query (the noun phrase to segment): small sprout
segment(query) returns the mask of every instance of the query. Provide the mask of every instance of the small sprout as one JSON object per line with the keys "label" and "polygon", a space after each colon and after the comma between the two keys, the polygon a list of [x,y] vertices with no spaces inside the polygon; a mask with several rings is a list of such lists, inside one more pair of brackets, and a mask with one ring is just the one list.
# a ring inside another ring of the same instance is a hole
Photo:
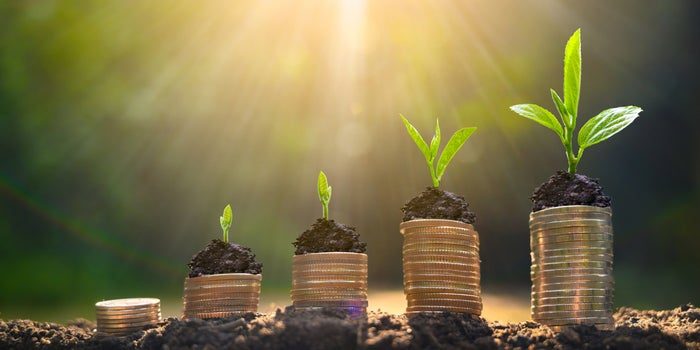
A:
{"label": "small sprout", "polygon": [[424,156],[432,179],[433,186],[437,189],[448,165],[458,151],[472,134],[476,129],[476,127],[462,128],[454,133],[443,150],[439,158],[437,156],[441,141],[441,134],[438,120],[436,119],[435,133],[431,141],[429,147],[428,145],[414,126],[402,115],[400,115],[408,133]]}
{"label": "small sprout", "polygon": [[223,241],[227,243],[229,242],[229,237],[228,232],[231,226],[232,222],[232,210],[230,204],[224,208],[222,216],[220,216],[220,224],[223,231]]}
{"label": "small sprout", "polygon": [[606,109],[586,122],[578,132],[578,152],[574,153],[573,141],[579,102],[582,64],[580,28],[570,38],[566,44],[564,62],[564,82],[563,86],[564,100],[562,100],[555,90],[550,89],[550,93],[561,120],[557,119],[551,112],[535,104],[523,104],[511,106],[510,109],[521,116],[532,120],[554,131],[559,137],[564,147],[568,162],[568,171],[572,174],[576,172],[578,164],[585,149],[609,138],[631,124],[638,116],[642,109],[635,106],[629,106]]}
{"label": "small sprout", "polygon": [[327,177],[323,171],[320,171],[318,178],[318,192],[319,198],[323,208],[323,218],[328,221],[329,213],[329,203],[331,198],[332,192],[332,187],[328,183]]}

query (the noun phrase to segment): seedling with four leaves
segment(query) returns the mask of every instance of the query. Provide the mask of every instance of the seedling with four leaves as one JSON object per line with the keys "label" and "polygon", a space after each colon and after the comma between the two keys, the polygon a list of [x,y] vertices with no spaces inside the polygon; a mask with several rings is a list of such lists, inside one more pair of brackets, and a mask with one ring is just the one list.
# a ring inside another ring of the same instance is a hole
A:
{"label": "seedling with four leaves", "polygon": [[424,156],[432,179],[433,187],[438,188],[447,167],[455,155],[476,129],[476,127],[468,127],[457,130],[452,136],[443,150],[439,158],[437,157],[441,141],[441,134],[438,120],[436,119],[435,131],[429,146],[425,141],[415,127],[402,115],[400,115],[408,133]]}
{"label": "seedling with four leaves", "polygon": [[550,89],[550,93],[561,120],[557,119],[551,112],[536,104],[522,104],[511,106],[511,110],[524,117],[532,120],[554,131],[559,137],[564,146],[567,159],[569,173],[576,174],[577,166],[585,149],[609,138],[631,124],[638,116],[642,109],[635,106],[629,106],[606,109],[586,122],[578,132],[578,151],[574,153],[573,136],[576,125],[579,99],[580,95],[581,71],[582,56],[581,51],[581,34],[579,28],[570,38],[566,44],[564,62],[564,80],[563,87],[564,97],[563,101],[554,89]]}

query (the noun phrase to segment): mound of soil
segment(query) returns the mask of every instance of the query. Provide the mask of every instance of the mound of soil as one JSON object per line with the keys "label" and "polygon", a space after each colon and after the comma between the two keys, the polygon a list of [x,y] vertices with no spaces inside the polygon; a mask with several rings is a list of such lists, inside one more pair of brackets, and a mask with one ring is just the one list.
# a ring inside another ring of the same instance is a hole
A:
{"label": "mound of soil", "polygon": [[418,219],[445,219],[459,221],[470,224],[475,223],[476,215],[468,209],[469,205],[464,197],[450,192],[444,191],[434,187],[428,187],[427,189],[406,203],[402,209],[404,215],[403,222]]}
{"label": "mound of soil", "polygon": [[558,171],[554,175],[536,189],[531,198],[533,205],[532,211],[535,212],[546,208],[569,205],[585,205],[601,207],[610,207],[611,203],[611,199],[603,193],[603,189],[598,180],[581,174],[573,174],[563,171]]}
{"label": "mound of soil", "polygon": [[337,223],[333,220],[327,220],[320,217],[312,226],[311,228],[305,231],[292,244],[296,247],[295,255],[300,255],[309,253],[328,252],[345,252],[366,253],[366,243],[359,241],[359,235],[356,231],[355,227],[348,226],[343,224]]}
{"label": "mound of soil", "polygon": [[236,244],[223,242],[222,240],[215,239],[202,250],[195,255],[187,265],[190,268],[189,277],[198,277],[203,275],[207,275],[227,273],[239,273],[262,274],[262,263],[256,261],[255,257],[250,248]]}
{"label": "mound of soil", "polygon": [[152,329],[136,332],[127,337],[112,337],[93,332],[84,325],[61,325],[20,320],[0,322],[0,348],[49,349],[216,349],[221,348],[254,349],[503,349],[521,348],[558,349],[700,349],[700,309],[689,304],[671,310],[659,311],[641,311],[629,308],[621,308],[614,315],[616,329],[612,331],[600,331],[591,326],[577,326],[558,333],[533,322],[503,324],[468,315],[449,313],[419,315],[411,318],[371,311],[366,318],[351,318],[342,313],[328,310],[296,311],[290,308],[268,315],[250,314],[240,317],[206,321],[197,319],[187,320],[169,319]]}

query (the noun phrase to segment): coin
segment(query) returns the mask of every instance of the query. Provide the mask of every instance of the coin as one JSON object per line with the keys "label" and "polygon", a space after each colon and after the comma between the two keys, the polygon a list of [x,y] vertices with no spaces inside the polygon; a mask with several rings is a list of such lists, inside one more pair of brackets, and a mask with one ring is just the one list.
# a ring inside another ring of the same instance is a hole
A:
{"label": "coin", "polygon": [[545,306],[560,305],[577,305],[581,304],[602,303],[608,303],[612,305],[613,299],[613,295],[607,295],[605,296],[588,296],[566,297],[555,297],[545,298],[541,297],[536,299],[532,301],[532,306],[535,307]]}
{"label": "coin", "polygon": [[261,275],[231,273],[231,274],[209,275],[186,279],[183,299],[184,313],[185,317],[207,318],[214,314],[230,315],[238,313],[255,312],[259,301]]}
{"label": "coin", "polygon": [[585,259],[585,260],[566,261],[560,262],[552,262],[537,264],[533,264],[532,267],[533,270],[541,271],[552,270],[564,269],[571,268],[569,269],[588,268],[612,268],[612,261],[593,261]]}
{"label": "coin", "polygon": [[580,297],[597,296],[601,296],[612,295],[613,291],[608,289],[602,288],[594,288],[584,289],[571,289],[567,290],[563,289],[556,289],[548,290],[544,292],[540,293],[536,292],[532,292],[533,296],[537,296],[540,298],[547,298],[570,297]]}
{"label": "coin", "polygon": [[567,213],[571,214],[584,213],[590,213],[595,212],[606,213],[612,215],[612,211],[610,207],[599,207],[583,205],[570,205],[566,206],[561,206],[546,208],[530,214],[530,218],[535,218],[539,216],[548,215],[556,213]]}
{"label": "coin", "polygon": [[234,311],[229,311],[221,312],[223,311],[207,312],[200,312],[185,314],[186,319],[187,318],[211,319],[218,318],[225,318],[244,314],[249,313],[254,313],[257,311],[243,310],[238,310]]}
{"label": "coin", "polygon": [[160,310],[160,300],[153,298],[129,298],[127,299],[120,299],[97,302],[95,305],[96,318],[98,331],[115,335],[126,335],[136,330],[155,325],[159,322],[161,317]]}
{"label": "coin", "polygon": [[302,300],[298,301],[294,301],[293,304],[294,306],[303,307],[367,307],[368,305],[367,300]]}
{"label": "coin", "polygon": [[528,225],[531,231],[540,233],[552,230],[556,232],[571,230],[581,230],[585,232],[592,229],[596,229],[608,231],[612,231],[613,229],[612,221],[608,219],[584,218],[559,218],[561,219],[551,221],[547,220],[537,221],[530,221]]}
{"label": "coin", "polygon": [[129,310],[139,308],[155,307],[160,304],[160,300],[155,298],[127,298],[125,299],[120,299],[110,300],[98,302],[95,305],[96,309],[101,310]]}
{"label": "coin", "polygon": [[582,311],[598,311],[611,310],[613,307],[613,303],[610,301],[603,301],[605,302],[591,303],[581,302],[577,302],[573,304],[564,304],[542,305],[533,305],[531,308],[533,312],[537,313],[573,311],[575,312]]}
{"label": "coin", "polygon": [[609,317],[612,311],[611,309],[607,310],[580,310],[576,311],[572,310],[562,311],[532,312],[531,314],[533,318],[537,320],[555,320],[559,319],[570,318],[605,317]]}
{"label": "coin", "polygon": [[473,230],[473,226],[469,224],[460,221],[441,219],[415,219],[408,221],[402,222],[400,225],[400,230],[404,230],[408,229],[424,227],[435,227],[458,228],[463,228]]}
{"label": "coin", "polygon": [[432,305],[428,306],[415,306],[407,307],[407,313],[433,312],[443,312],[447,311],[452,312],[458,312],[469,313],[477,315],[480,315],[482,308],[480,307],[463,307],[444,305]]}

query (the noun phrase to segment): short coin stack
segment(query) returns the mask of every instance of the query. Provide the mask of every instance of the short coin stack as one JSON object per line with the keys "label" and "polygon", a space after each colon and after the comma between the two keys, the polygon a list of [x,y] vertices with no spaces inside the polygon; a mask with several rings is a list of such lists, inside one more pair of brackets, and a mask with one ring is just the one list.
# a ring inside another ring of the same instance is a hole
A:
{"label": "short coin stack", "polygon": [[472,225],[457,221],[434,219],[419,219],[403,222],[400,226],[400,232],[404,235],[403,255],[404,289],[407,300],[407,308],[406,313],[410,315],[422,312],[435,312],[450,311],[480,315],[482,310],[480,275],[479,237]]}
{"label": "short coin stack", "polygon": [[293,263],[291,299],[295,308],[299,309],[318,308],[322,307],[346,310],[351,314],[364,314],[368,305],[367,298],[367,285],[368,259],[366,254],[349,252],[323,252],[298,255],[293,256]]}
{"label": "short coin stack", "polygon": [[128,299],[120,299],[97,302],[95,305],[96,311],[97,331],[119,336],[127,335],[131,333],[148,327],[155,326],[161,319],[160,300],[153,298],[132,298]]}
{"label": "short coin stack", "polygon": [[531,276],[532,284],[531,311],[533,320],[558,330],[569,325],[584,324],[596,325],[600,329],[611,329],[613,325],[612,315],[613,305],[614,280],[612,275],[613,259],[613,247],[612,212],[610,208],[578,205],[547,208],[530,215],[531,249]]}
{"label": "short coin stack", "polygon": [[184,288],[184,317],[205,319],[216,318],[221,318],[253,312],[257,312],[258,307],[262,276],[258,274],[238,273],[227,273],[225,274],[206,275],[198,277],[186,278]]}

